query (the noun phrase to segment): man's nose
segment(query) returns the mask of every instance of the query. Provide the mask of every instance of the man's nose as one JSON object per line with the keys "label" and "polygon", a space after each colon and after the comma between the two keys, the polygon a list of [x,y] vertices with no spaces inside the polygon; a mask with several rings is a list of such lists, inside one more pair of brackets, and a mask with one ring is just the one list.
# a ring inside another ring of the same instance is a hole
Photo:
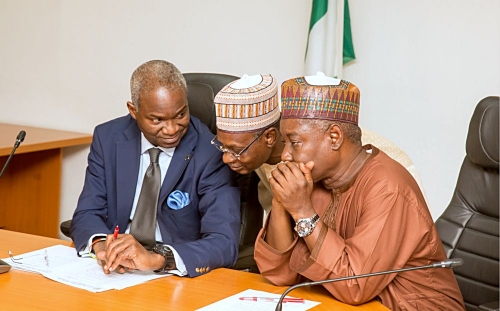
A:
{"label": "man's nose", "polygon": [[222,157],[223,162],[226,164],[230,164],[236,162],[237,158],[233,156],[230,152],[225,152]]}
{"label": "man's nose", "polygon": [[284,161],[293,161],[293,158],[290,152],[285,148],[284,148],[281,155],[281,160]]}
{"label": "man's nose", "polygon": [[178,127],[176,123],[169,120],[166,120],[163,124],[161,129],[162,133],[166,135],[171,135],[169,136],[176,134],[178,130]]}

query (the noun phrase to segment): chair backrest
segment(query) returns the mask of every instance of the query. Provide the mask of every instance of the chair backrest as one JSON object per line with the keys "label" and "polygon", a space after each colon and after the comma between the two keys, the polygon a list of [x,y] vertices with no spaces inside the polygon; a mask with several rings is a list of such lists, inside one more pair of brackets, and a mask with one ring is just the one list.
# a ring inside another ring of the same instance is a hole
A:
{"label": "chair backrest", "polygon": [[455,274],[465,302],[467,310],[476,310],[478,305],[499,301],[499,97],[487,97],[478,103],[471,119],[466,144],[466,155],[461,168],[455,190],[449,206],[437,220],[436,226],[449,258],[455,257],[464,259],[464,265],[454,269]]}
{"label": "chair backrest", "polygon": [[188,103],[191,115],[195,116],[208,126],[212,133],[216,134],[216,120],[214,102],[215,96],[226,84],[240,78],[235,76],[225,74],[213,73],[184,73],[188,89]]}
{"label": "chair backrest", "polygon": [[258,184],[260,180],[255,171],[243,176],[244,180],[239,181],[247,183],[244,185],[240,184],[240,189],[246,189],[246,193],[242,195],[241,214],[240,241],[240,245],[250,246],[253,248],[257,237],[262,225],[264,214],[264,210],[258,200]]}

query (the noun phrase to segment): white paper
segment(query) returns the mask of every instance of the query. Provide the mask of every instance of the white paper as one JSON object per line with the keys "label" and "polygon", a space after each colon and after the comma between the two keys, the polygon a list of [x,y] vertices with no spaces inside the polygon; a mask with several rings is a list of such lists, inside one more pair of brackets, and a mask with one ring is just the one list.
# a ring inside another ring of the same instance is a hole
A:
{"label": "white paper", "polygon": [[11,258],[5,258],[4,261],[10,264],[13,268],[30,272],[40,273],[41,274],[51,272],[52,270],[74,262],[76,260],[81,259],[76,254],[75,249],[67,246],[60,245],[57,245],[27,253],[23,254],[12,254],[14,260]]}
{"label": "white paper", "polygon": [[[196,310],[197,311],[232,311],[236,310],[241,311],[253,311],[257,310],[262,311],[274,311],[281,295],[257,290],[249,289]],[[282,310],[287,311],[301,311],[310,309],[321,303],[319,302],[305,300],[302,302],[286,302],[282,304]],[[275,301],[250,301],[240,300],[241,297],[252,297],[271,298],[275,298]],[[286,298],[292,298],[292,296],[286,296]],[[293,298],[299,298],[298,296]]]}
{"label": "white paper", "polygon": [[39,273],[46,277],[64,284],[94,292],[100,292],[115,289],[122,289],[151,280],[172,275],[170,274],[157,274],[151,271],[130,271],[123,274],[112,272],[109,274],[104,274],[101,267],[97,264],[95,259],[78,257],[74,248],[61,245],[58,245],[24,254],[18,255],[13,254],[14,260],[8,258],[2,259],[16,269],[32,272]]}

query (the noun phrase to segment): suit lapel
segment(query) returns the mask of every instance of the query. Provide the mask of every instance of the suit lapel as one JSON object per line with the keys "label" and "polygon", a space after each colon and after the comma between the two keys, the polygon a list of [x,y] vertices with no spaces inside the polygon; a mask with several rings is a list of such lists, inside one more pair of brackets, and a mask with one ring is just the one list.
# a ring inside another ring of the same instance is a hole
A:
{"label": "suit lapel", "polygon": [[140,142],[141,134],[134,119],[128,128],[123,132],[127,140],[117,141],[116,144],[116,161],[117,165],[116,169],[117,179],[117,194],[119,194],[117,198],[118,214],[118,225],[123,228],[126,228],[128,224],[137,185],[137,178],[139,170],[140,158]]}
{"label": "suit lapel", "polygon": [[186,168],[192,156],[198,140],[198,133],[194,126],[191,121],[187,132],[182,139],[180,144],[176,148],[169,167],[160,191],[159,202],[163,202],[169,194],[173,191],[175,186],[178,182],[182,174]]}

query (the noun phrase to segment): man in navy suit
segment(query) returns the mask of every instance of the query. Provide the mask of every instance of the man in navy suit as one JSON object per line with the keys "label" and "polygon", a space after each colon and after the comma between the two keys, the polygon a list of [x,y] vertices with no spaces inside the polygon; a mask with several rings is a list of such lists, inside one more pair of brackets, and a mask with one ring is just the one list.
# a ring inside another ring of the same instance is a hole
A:
{"label": "man in navy suit", "polygon": [[[129,269],[165,271],[181,275],[198,276],[219,267],[230,267],[236,262],[238,253],[240,218],[240,194],[232,172],[221,160],[221,154],[209,143],[214,136],[205,125],[189,114],[186,83],[182,74],[174,65],[165,61],[153,60],[143,64],[134,71],[131,80],[131,102],[127,102],[129,115],[112,120],[96,127],[89,155],[84,187],[71,223],[71,235],[80,256],[95,255],[102,264],[105,273],[112,271],[123,273]],[[156,214],[156,245],[152,248],[145,248],[130,232],[145,172],[150,163],[149,148],[160,148],[159,164],[161,172],[161,185]],[[116,238],[112,234],[117,225],[120,233]]]}

